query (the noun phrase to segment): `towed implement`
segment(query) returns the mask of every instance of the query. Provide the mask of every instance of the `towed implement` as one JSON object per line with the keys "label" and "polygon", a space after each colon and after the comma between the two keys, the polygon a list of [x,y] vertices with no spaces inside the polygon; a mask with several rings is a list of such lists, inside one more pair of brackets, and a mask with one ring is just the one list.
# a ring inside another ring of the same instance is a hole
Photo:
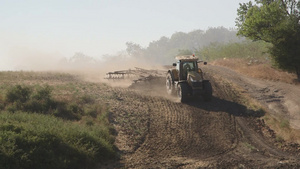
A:
{"label": "towed implement", "polygon": [[135,83],[139,82],[146,81],[159,78],[164,76],[165,72],[164,70],[152,70],[135,67],[135,69],[122,70],[118,71],[110,72],[106,73],[104,79],[113,80],[118,80],[127,79],[131,80]]}
{"label": "towed implement", "polygon": [[204,79],[202,70],[198,67],[198,63],[199,63],[203,62],[205,66],[208,63],[201,61],[199,61],[198,58],[193,55],[191,56],[177,56],[176,58],[177,62],[172,64],[175,68],[168,70],[168,72],[166,78],[166,85],[167,93],[171,95],[177,95],[182,103],[187,101],[189,97],[196,96],[202,96],[205,102],[206,101],[211,101],[212,95],[212,88],[211,83],[207,80]]}

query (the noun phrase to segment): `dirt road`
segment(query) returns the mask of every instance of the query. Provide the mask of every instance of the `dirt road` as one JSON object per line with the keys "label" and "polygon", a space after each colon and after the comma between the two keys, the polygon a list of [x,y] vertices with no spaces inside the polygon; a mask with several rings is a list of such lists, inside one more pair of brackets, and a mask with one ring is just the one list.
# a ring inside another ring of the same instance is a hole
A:
{"label": "dirt road", "polygon": [[108,103],[111,107],[111,122],[114,126],[116,130],[116,145],[120,153],[120,159],[119,163],[108,164],[104,167],[117,168],[203,168],[209,167],[216,168],[300,168],[300,147],[296,143],[293,148],[288,151],[284,151],[275,146],[276,141],[274,132],[265,125],[264,121],[259,118],[264,115],[261,111],[250,110],[247,106],[239,102],[239,93],[232,87],[231,82],[242,87],[244,91],[254,95],[252,96],[261,101],[276,115],[278,108],[275,106],[280,106],[280,114],[287,112],[285,117],[290,117],[294,118],[293,126],[297,128],[298,115],[296,115],[298,107],[297,100],[293,99],[294,90],[291,86],[284,88],[285,84],[279,84],[279,86],[270,82],[263,82],[245,77],[225,68],[213,66],[205,67],[206,77],[210,79],[212,83],[214,91],[212,102],[205,102],[200,99],[184,104],[174,101],[177,99],[165,97],[164,82],[164,78],[155,81],[136,84],[129,89],[119,88],[114,88],[110,97]]}

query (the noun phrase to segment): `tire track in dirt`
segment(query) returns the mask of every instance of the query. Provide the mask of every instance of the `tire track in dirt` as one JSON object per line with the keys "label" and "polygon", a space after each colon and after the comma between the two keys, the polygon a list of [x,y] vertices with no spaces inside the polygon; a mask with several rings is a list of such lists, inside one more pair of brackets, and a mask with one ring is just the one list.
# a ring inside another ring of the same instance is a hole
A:
{"label": "tire track in dirt", "polygon": [[[129,168],[147,168],[150,163],[152,167],[173,167],[181,165],[190,159],[205,159],[213,156],[222,154],[231,150],[237,145],[237,134],[234,119],[230,114],[219,112],[209,112],[191,105],[173,102],[166,99],[152,97],[148,103],[151,103],[150,123],[148,132],[144,142],[130,158],[127,162]],[[199,101],[200,105],[205,103]]]}
{"label": "tire track in dirt", "polygon": [[[259,117],[264,116],[260,112],[256,112],[252,110],[249,111],[247,107],[236,106],[234,107],[239,109],[239,112],[231,111],[227,112],[234,115],[236,120],[237,126],[240,131],[241,137],[240,141],[243,143],[238,146],[234,154],[241,154],[246,158],[242,159],[236,156],[234,160],[240,160],[240,164],[242,162],[246,163],[249,167],[262,166],[275,168],[274,167],[292,168],[299,167],[299,155],[292,153],[286,152],[279,149],[274,145],[274,139],[265,136],[259,131],[261,130],[259,126],[257,126],[257,122],[261,123]],[[211,72],[208,75],[211,80],[212,80],[214,87],[218,86],[219,91],[217,91],[218,98],[219,97],[239,104],[241,96],[239,92],[238,94],[233,87],[228,83],[228,80],[232,80],[232,78],[222,78],[223,75],[230,72],[223,71],[221,74],[219,71],[217,75],[216,72],[212,72],[213,69],[211,67],[205,71]],[[243,152],[245,146],[251,149],[251,154]],[[239,76],[234,76],[235,81],[242,81]],[[249,163],[249,161],[252,161],[257,159],[257,163]],[[229,84],[229,89],[224,88],[224,83],[226,87]],[[229,164],[231,167],[234,163]],[[223,83],[223,88],[222,86],[221,83]],[[231,154],[227,154],[228,156]]]}
{"label": "tire track in dirt", "polygon": [[238,134],[236,130],[236,124],[233,116],[223,111],[223,109],[217,109],[213,113],[214,108],[219,106],[215,104],[224,104],[224,101],[217,100],[213,103],[206,103],[200,100],[194,102],[190,105],[173,102],[167,99],[155,97],[148,97],[147,100],[142,100],[149,106],[150,110],[149,117],[150,115],[149,128],[144,142],[126,161],[126,167],[133,168],[164,167],[174,167],[189,164],[194,160],[198,162],[207,158],[223,154],[228,152],[234,149],[238,143]]}
{"label": "tire track in dirt", "polygon": [[[246,107],[234,99],[238,99],[236,91],[232,89],[229,83],[223,83],[224,81],[215,77],[211,74],[206,74],[212,82],[214,93],[212,102],[205,102],[200,99],[183,104],[161,97],[161,89],[157,91],[160,97],[154,96],[156,88],[151,88],[151,95],[147,94],[147,88],[143,88],[142,84],[137,91],[125,89],[114,89],[118,99],[111,99],[115,109],[113,113],[119,132],[117,139],[122,144],[118,147],[122,152],[122,162],[124,168],[180,168],[221,167],[225,168],[240,167],[279,167],[283,166],[288,167],[300,166],[295,156],[278,150],[274,147],[272,142],[256,131],[254,125],[255,119],[262,115],[254,113],[250,116]],[[143,128],[139,141],[135,141],[135,137],[134,132],[128,131],[128,128]],[[133,116],[137,117],[127,121],[123,120]],[[164,86],[164,83],[154,85]],[[134,121],[140,121],[137,125]],[[130,147],[126,149],[121,146]]]}

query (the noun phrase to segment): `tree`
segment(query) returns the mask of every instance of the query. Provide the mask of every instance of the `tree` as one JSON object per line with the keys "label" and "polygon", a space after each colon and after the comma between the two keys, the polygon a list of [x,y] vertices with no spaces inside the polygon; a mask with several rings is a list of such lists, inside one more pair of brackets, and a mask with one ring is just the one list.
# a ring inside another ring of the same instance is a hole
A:
{"label": "tree", "polygon": [[143,51],[142,47],[138,44],[136,44],[132,42],[126,42],[126,46],[127,46],[126,50],[129,56],[138,57],[142,57],[143,53]]}
{"label": "tree", "polygon": [[69,60],[69,62],[74,63],[86,64],[87,63],[95,63],[96,61],[94,58],[86,55],[81,52],[76,52],[73,57],[72,56]]}
{"label": "tree", "polygon": [[242,35],[249,38],[254,41],[261,40],[272,44],[269,50],[274,62],[279,68],[296,73],[299,81],[300,81],[300,12],[300,2],[296,0],[255,0],[255,2],[250,1],[247,3],[240,4],[240,6],[237,11],[238,16],[236,19],[236,25],[238,28],[238,35]]}
{"label": "tree", "polygon": [[178,56],[185,55],[193,55],[193,52],[187,49],[179,49],[178,52],[177,56],[178,54]]}

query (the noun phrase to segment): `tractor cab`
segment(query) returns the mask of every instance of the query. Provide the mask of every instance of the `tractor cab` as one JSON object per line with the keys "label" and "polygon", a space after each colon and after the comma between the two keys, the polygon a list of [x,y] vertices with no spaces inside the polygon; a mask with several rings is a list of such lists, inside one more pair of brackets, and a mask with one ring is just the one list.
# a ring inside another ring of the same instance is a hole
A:
{"label": "tractor cab", "polygon": [[[173,66],[176,66],[176,70],[179,76],[178,79],[180,81],[185,81],[190,79],[188,78],[192,78],[195,80],[199,80],[203,78],[202,76],[202,72],[200,68],[198,68],[198,63],[201,62],[197,60],[199,59],[194,56],[177,56],[176,59],[178,60],[177,63],[174,63]],[[206,63],[207,62],[203,63],[206,64]],[[198,76],[199,75],[201,76]]]}
{"label": "tractor cab", "polygon": [[[177,62],[172,65],[176,68],[174,68],[168,71],[168,73],[166,79],[166,83],[167,91],[169,94],[173,94],[177,93],[181,101],[185,101],[188,96],[195,96],[202,95],[204,98],[204,100],[210,100],[212,95],[212,90],[211,85],[209,81],[204,79],[203,76],[202,70],[198,67],[198,63],[202,62],[203,61],[198,61],[198,58],[193,55],[191,56],[177,56],[176,58]],[[204,66],[208,63],[204,62]]]}
{"label": "tractor cab", "polygon": [[[175,68],[179,71],[179,75],[181,76],[179,76],[180,80],[187,80],[188,74],[190,72],[198,70],[197,62],[193,61],[189,61],[181,60],[178,62],[178,67]],[[180,67],[182,68],[179,68]]]}

